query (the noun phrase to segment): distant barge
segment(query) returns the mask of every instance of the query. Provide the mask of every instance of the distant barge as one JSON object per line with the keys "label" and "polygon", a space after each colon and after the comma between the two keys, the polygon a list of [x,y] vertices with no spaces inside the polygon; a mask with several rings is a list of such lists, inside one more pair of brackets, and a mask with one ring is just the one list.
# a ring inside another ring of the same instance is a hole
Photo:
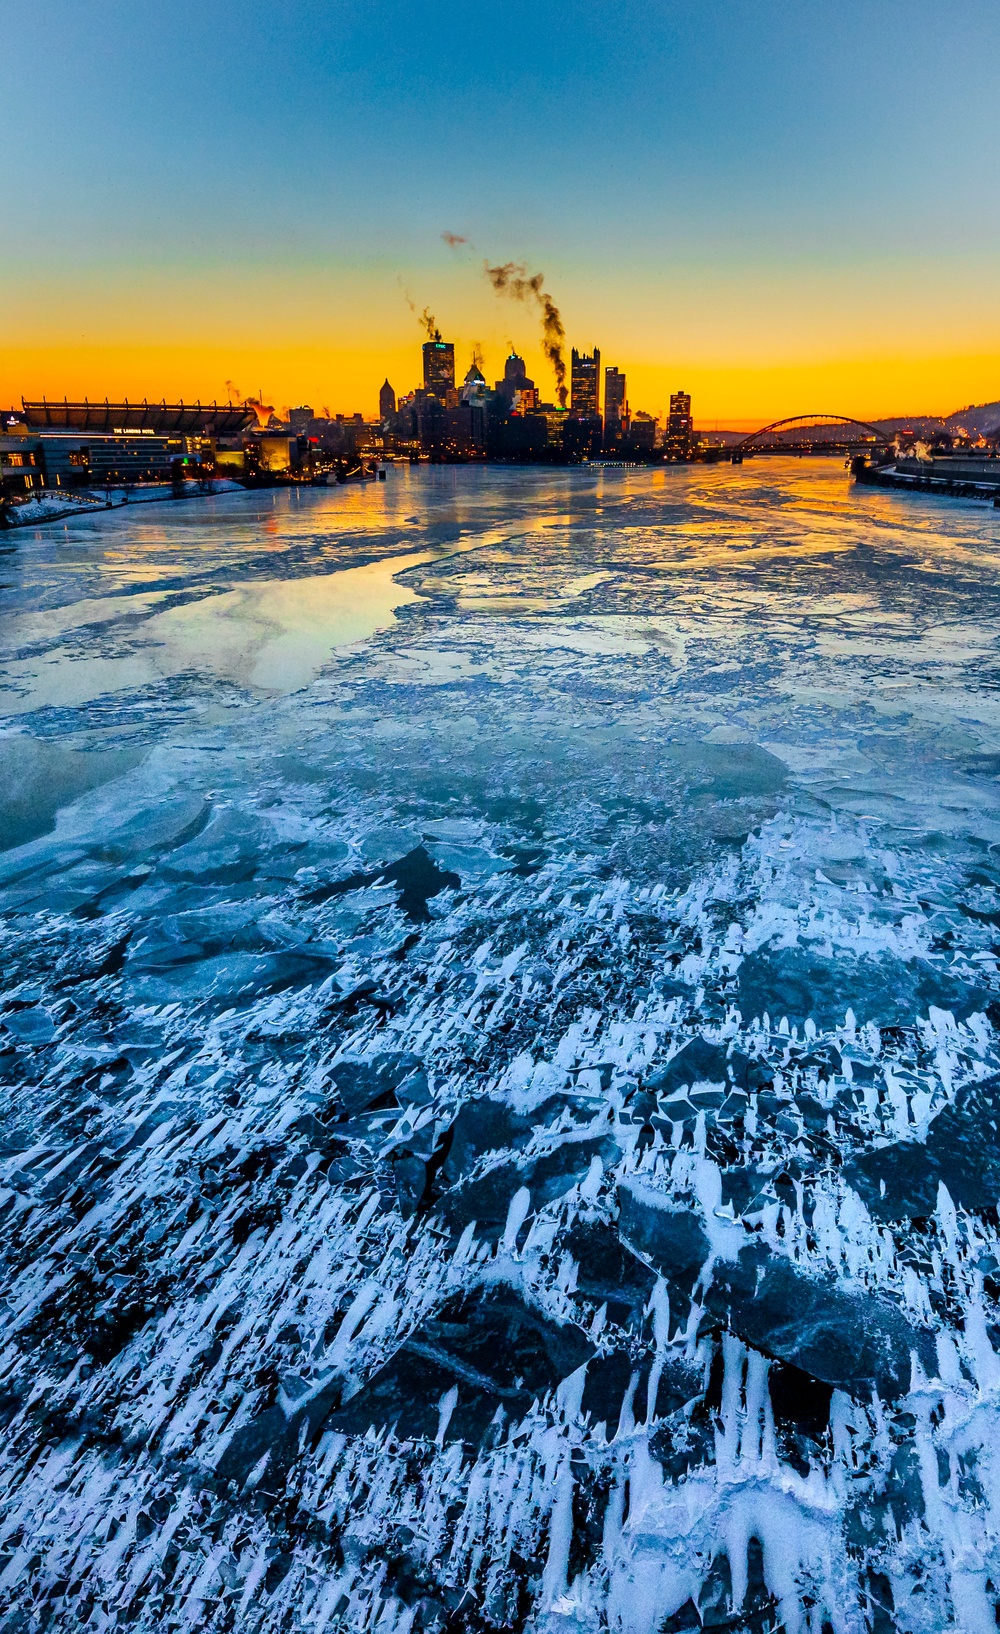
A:
{"label": "distant barge", "polygon": [[979,457],[944,455],[925,459],[901,458],[889,464],[869,463],[867,456],[862,455],[852,460],[851,469],[857,482],[868,485],[920,491],[990,501],[1000,509],[1000,457]]}

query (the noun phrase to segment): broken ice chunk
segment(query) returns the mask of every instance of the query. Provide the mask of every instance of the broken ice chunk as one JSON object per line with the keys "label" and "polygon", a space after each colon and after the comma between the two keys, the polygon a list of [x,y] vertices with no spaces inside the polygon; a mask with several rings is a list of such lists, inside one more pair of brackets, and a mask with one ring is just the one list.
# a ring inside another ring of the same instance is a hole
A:
{"label": "broken ice chunk", "polygon": [[929,1372],[934,1368],[935,1352],[931,1333],[915,1327],[887,1297],[805,1274],[782,1257],[757,1246],[742,1250],[737,1262],[717,1261],[705,1303],[741,1339],[763,1353],[791,1363],[818,1380],[864,1399],[875,1389],[884,1400],[896,1399],[910,1388],[911,1352],[916,1352]]}
{"label": "broken ice chunk", "polygon": [[656,1277],[646,1264],[630,1251],[609,1223],[598,1221],[577,1224],[566,1236],[562,1244],[578,1265],[575,1295],[607,1306],[610,1319],[623,1325],[638,1321],[656,1283]]}
{"label": "broken ice chunk", "polygon": [[161,867],[167,877],[228,884],[253,877],[260,852],[266,841],[265,825],[255,816],[231,808],[218,813],[199,834],[172,852]]}
{"label": "broken ice chunk", "polygon": [[343,1059],[334,1066],[331,1077],[339,1098],[348,1114],[356,1115],[380,1104],[391,1104],[399,1088],[412,1082],[414,1089],[413,1100],[419,1100],[419,1080],[423,1073],[423,1063],[418,1056],[404,1052],[380,1054],[368,1060]]}
{"label": "broken ice chunk", "polygon": [[863,1199],[870,1213],[879,1220],[890,1221],[930,1215],[936,1208],[939,1184],[943,1181],[956,1204],[975,1211],[995,1207],[1000,1200],[1000,1078],[994,1078],[959,1090],[954,1105],[945,1107],[931,1123],[925,1142],[901,1141],[862,1154],[845,1165],[845,1177]]}
{"label": "broken ice chunk", "polygon": [[607,1136],[592,1138],[568,1138],[549,1153],[521,1161],[509,1157],[478,1175],[473,1174],[445,1193],[441,1200],[441,1213],[452,1229],[461,1229],[474,1220],[489,1235],[496,1236],[505,1224],[511,1200],[523,1186],[531,1193],[531,1207],[537,1208],[564,1195],[586,1174],[595,1155],[600,1157],[607,1168],[621,1156],[615,1142]]}
{"label": "broken ice chunk", "polygon": [[328,1419],[326,1428],[361,1435],[370,1427],[393,1426],[400,1437],[434,1439],[439,1430],[442,1390],[457,1386],[457,1402],[445,1428],[445,1440],[481,1444],[500,1407],[507,1419],[521,1419],[533,1403],[594,1355],[594,1348],[580,1330],[571,1325],[561,1326],[523,1301],[514,1290],[504,1285],[458,1297],[433,1317],[422,1322],[390,1360],[343,1407]]}
{"label": "broken ice chunk", "polygon": [[640,1193],[626,1183],[618,1187],[620,1235],[628,1247],[656,1270],[689,1292],[709,1256],[709,1241],[697,1212],[677,1208],[664,1201],[663,1207],[645,1190]]}
{"label": "broken ice chunk", "polygon": [[661,1095],[694,1085],[711,1086],[725,1086],[727,1082],[727,1054],[725,1046],[710,1043],[699,1036],[690,1041],[662,1068],[652,1074],[648,1081],[648,1088]]}
{"label": "broken ice chunk", "polygon": [[207,819],[210,809],[209,803],[200,795],[181,795],[163,801],[156,806],[135,813],[103,833],[94,848],[97,854],[117,862],[124,862],[179,846],[196,835]]}

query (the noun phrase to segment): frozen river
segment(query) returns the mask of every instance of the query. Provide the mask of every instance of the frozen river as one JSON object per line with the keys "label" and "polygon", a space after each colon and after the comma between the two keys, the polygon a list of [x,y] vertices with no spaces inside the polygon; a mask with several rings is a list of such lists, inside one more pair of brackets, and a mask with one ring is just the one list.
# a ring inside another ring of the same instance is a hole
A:
{"label": "frozen river", "polygon": [[672,1634],[697,1626],[842,1634],[994,1630],[1000,1570],[1000,516],[975,505],[852,487],[839,461],[756,460],[744,466],[632,470],[403,467],[366,487],[265,492],[104,514],[3,539],[0,633],[0,1065],[4,1087],[0,1189],[0,1595],[16,1629],[209,1629]]}

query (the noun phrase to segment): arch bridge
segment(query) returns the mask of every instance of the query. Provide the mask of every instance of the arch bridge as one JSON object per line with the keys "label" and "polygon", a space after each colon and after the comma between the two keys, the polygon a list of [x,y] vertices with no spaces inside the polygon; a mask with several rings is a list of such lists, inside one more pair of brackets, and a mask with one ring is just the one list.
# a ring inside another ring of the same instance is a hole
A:
{"label": "arch bridge", "polygon": [[820,452],[891,446],[893,436],[881,428],[853,417],[830,413],[814,413],[786,417],[761,428],[747,436],[732,449],[734,459],[750,453],[767,452]]}

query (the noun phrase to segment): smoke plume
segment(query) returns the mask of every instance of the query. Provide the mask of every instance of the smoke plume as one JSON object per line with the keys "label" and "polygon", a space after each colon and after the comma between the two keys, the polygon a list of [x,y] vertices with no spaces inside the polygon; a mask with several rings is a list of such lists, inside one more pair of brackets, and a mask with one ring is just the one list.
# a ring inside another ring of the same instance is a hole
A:
{"label": "smoke plume", "polygon": [[261,390],[257,397],[248,396],[243,400],[245,408],[252,409],[256,417],[258,429],[267,429],[275,406],[265,404],[263,400],[263,394]]}
{"label": "smoke plume", "polygon": [[420,322],[426,331],[428,340],[432,342],[441,342],[441,335],[434,318],[429,309],[425,307],[421,316]]}
{"label": "smoke plume", "polygon": [[565,333],[560,314],[551,297],[544,289],[544,275],[540,273],[529,276],[524,265],[510,262],[492,267],[486,265],[484,270],[496,293],[520,301],[536,301],[541,310],[543,341],[543,349],[554,370],[560,406],[565,407],[567,398],[565,362],[562,351]]}
{"label": "smoke plume", "polygon": [[478,342],[474,342],[472,349],[471,366],[482,373],[484,365],[484,354],[482,348]]}
{"label": "smoke plume", "polygon": [[225,386],[228,394],[228,398],[231,403],[242,404],[243,398],[238,386],[231,380],[225,380]]}
{"label": "smoke plume", "polygon": [[461,246],[466,245],[470,242],[466,237],[452,233],[448,231],[444,231],[441,235],[442,240],[451,248],[455,249]]}

